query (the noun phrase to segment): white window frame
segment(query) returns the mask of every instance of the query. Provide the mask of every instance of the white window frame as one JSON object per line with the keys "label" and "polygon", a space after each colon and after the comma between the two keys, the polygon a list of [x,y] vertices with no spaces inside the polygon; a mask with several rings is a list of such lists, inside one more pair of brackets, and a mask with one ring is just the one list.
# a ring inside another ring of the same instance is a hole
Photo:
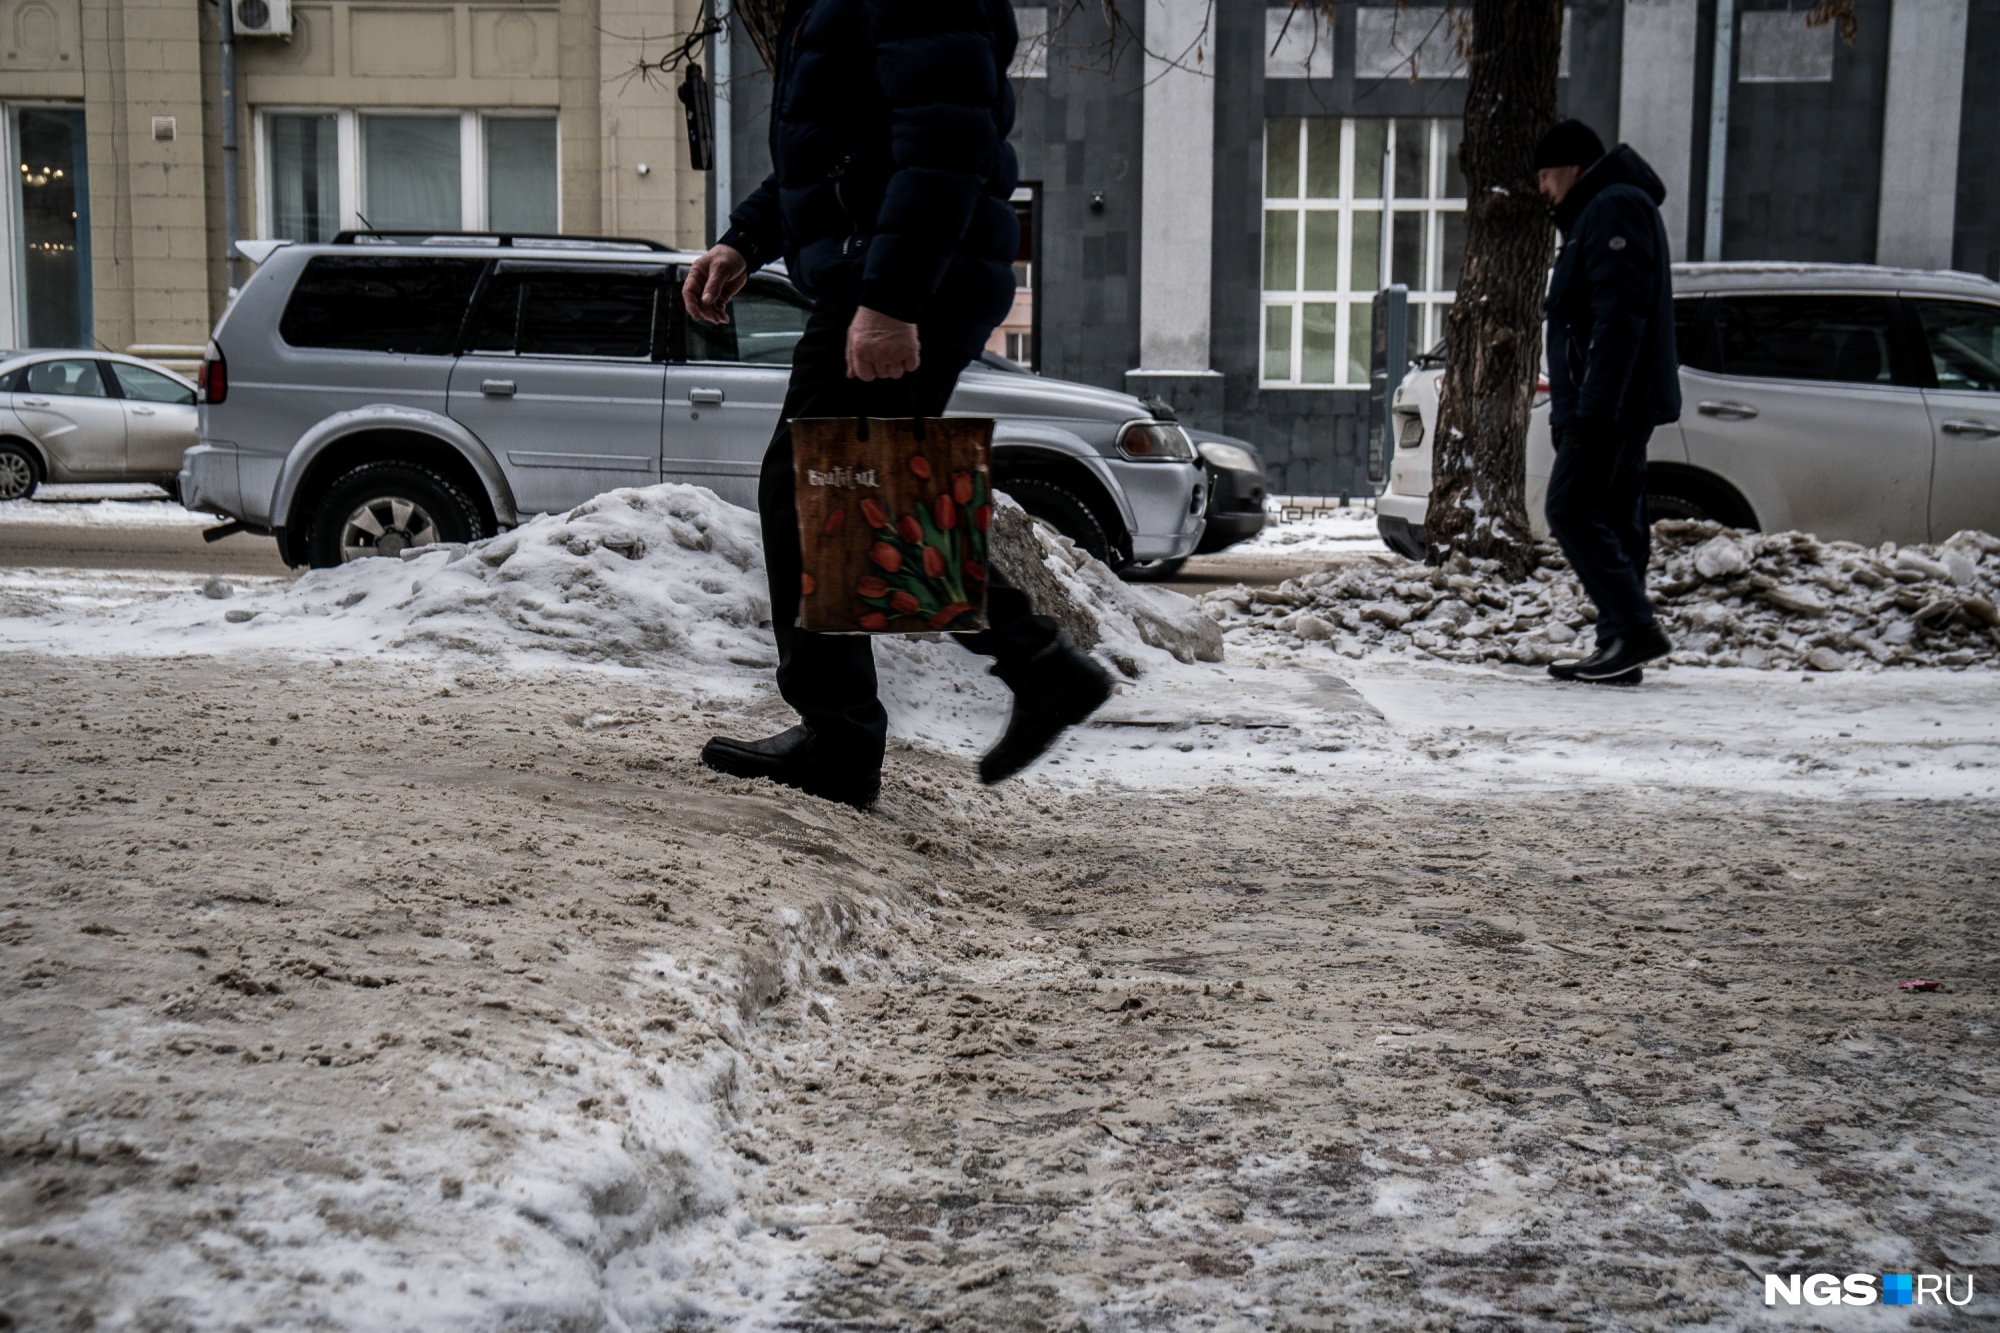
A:
{"label": "white window frame", "polygon": [[[1444,215],[1465,212],[1464,198],[1442,196],[1446,178],[1445,147],[1449,140],[1448,118],[1270,117],[1266,122],[1263,167],[1268,173],[1270,132],[1281,121],[1294,121],[1301,139],[1297,147],[1299,195],[1274,199],[1266,179],[1260,213],[1260,234],[1272,211],[1293,211],[1297,216],[1293,289],[1264,292],[1261,250],[1259,268],[1260,295],[1257,346],[1260,385],[1269,389],[1350,390],[1367,387],[1365,378],[1354,382],[1347,379],[1353,307],[1371,300],[1377,290],[1352,290],[1352,235],[1356,215],[1375,214],[1382,217],[1377,271],[1385,286],[1392,280],[1394,219],[1397,214],[1421,213],[1424,217],[1426,264],[1422,287],[1413,287],[1409,294],[1413,336],[1418,348],[1430,346],[1441,333],[1443,313],[1455,295],[1441,272]],[[1341,128],[1338,197],[1309,198],[1305,194],[1309,121],[1337,120]],[[1335,305],[1335,378],[1330,381],[1303,381],[1304,308],[1308,303]],[[1427,137],[1428,177],[1422,199],[1394,196],[1394,161],[1399,120],[1422,120]],[[1336,288],[1306,290],[1306,216],[1315,212],[1336,212]],[[1383,197],[1355,198],[1354,188],[1356,128],[1361,119],[1386,121]],[[1267,352],[1269,309],[1291,307],[1290,359],[1283,375],[1271,375]]]}
{"label": "white window frame", "polygon": [[272,105],[257,107],[254,119],[255,234],[263,239],[272,237],[269,135],[269,118],[284,115],[335,115],[340,230],[360,230],[365,209],[361,185],[365,178],[362,118],[370,116],[416,116],[457,117],[460,124],[461,230],[476,232],[488,230],[486,127],[491,120],[507,118],[556,119],[557,230],[562,231],[562,138],[559,112],[552,108],[492,108],[458,109],[429,107]]}

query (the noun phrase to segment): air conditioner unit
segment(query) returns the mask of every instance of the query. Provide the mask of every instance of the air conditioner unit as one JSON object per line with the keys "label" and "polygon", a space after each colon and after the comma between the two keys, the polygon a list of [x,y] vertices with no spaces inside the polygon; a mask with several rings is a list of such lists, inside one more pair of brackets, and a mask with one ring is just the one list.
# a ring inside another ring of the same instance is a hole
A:
{"label": "air conditioner unit", "polygon": [[289,37],[292,33],[292,20],[290,0],[227,0],[231,4],[234,30],[236,36],[272,36]]}

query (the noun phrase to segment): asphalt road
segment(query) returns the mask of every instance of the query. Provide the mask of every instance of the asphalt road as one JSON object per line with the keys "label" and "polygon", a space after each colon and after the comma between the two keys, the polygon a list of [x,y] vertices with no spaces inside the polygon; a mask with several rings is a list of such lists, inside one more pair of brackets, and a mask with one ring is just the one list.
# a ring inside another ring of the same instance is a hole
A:
{"label": "asphalt road", "polygon": [[103,569],[181,571],[206,574],[283,575],[290,573],[271,538],[240,533],[211,544],[204,542],[199,527],[188,525],[141,526],[11,523],[0,524],[0,567],[45,567]]}

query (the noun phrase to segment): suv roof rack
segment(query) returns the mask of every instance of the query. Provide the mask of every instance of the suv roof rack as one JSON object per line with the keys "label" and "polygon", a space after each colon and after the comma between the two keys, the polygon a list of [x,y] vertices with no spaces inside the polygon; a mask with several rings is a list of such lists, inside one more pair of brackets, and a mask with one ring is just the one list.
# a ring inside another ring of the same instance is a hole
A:
{"label": "suv roof rack", "polygon": [[442,231],[422,229],[358,229],[339,231],[330,243],[337,245],[352,245],[360,241],[409,239],[452,242],[461,241],[489,242],[501,247],[512,247],[522,242],[553,242],[563,247],[614,246],[624,248],[641,248],[654,252],[671,252],[673,247],[650,239],[550,233],[505,233],[470,231]]}

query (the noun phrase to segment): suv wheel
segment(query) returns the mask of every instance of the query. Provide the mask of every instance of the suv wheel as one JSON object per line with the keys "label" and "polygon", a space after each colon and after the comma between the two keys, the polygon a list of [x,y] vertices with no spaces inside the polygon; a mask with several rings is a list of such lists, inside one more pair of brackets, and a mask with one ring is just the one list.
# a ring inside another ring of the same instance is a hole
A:
{"label": "suv wheel", "polygon": [[308,562],[312,568],[325,568],[372,556],[394,557],[409,548],[437,543],[469,542],[486,536],[479,507],[455,482],[425,466],[399,462],[376,462],[357,467],[336,480],[320,501],[312,520],[308,542]]}
{"label": "suv wheel", "polygon": [[41,480],[39,463],[32,451],[25,446],[12,441],[0,441],[0,501],[31,499]]}
{"label": "suv wheel", "polygon": [[1040,478],[1021,478],[995,482],[996,488],[1006,492],[1030,515],[1045,522],[1093,557],[1115,569],[1121,561],[1103,527],[1087,503],[1062,484]]}
{"label": "suv wheel", "polygon": [[1726,527],[1755,531],[1758,526],[1741,502],[1693,479],[1671,475],[1664,478],[1648,478],[1646,499],[1646,517],[1649,524],[1664,519],[1684,519],[1719,523]]}

